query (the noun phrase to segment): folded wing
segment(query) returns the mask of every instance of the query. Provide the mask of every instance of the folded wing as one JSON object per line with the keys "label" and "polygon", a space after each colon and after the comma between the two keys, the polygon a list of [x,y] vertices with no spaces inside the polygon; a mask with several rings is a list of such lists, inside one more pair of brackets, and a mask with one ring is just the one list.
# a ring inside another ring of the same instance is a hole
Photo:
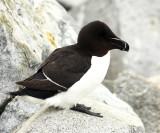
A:
{"label": "folded wing", "polygon": [[85,57],[74,52],[69,51],[61,49],[57,49],[41,64],[38,70],[35,74],[23,81],[17,82],[17,84],[25,86],[29,88],[35,89],[46,90],[54,91],[57,90],[65,91],[70,87],[76,82],[87,72],[91,65],[91,57],[85,56]]}

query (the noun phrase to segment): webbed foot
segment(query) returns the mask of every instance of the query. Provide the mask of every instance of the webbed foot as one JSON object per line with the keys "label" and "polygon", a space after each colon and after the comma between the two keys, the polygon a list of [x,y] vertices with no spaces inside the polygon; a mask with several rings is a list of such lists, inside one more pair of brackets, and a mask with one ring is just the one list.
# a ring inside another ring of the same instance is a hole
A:
{"label": "webbed foot", "polygon": [[94,116],[100,117],[104,117],[100,115],[100,113],[91,112],[90,109],[91,111],[91,107],[86,107],[85,105],[81,104],[77,104],[77,105],[71,108],[71,110],[72,110],[84,113]]}

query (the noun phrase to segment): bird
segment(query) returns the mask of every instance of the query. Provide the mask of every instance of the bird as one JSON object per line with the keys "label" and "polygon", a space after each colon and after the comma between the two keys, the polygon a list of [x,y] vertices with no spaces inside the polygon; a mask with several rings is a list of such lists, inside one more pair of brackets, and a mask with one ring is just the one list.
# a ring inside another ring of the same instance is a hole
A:
{"label": "bird", "polygon": [[77,43],[72,45],[61,47],[63,48],[58,48],[52,52],[46,60],[40,65],[35,74],[22,81],[15,82],[17,85],[21,85],[25,87],[25,88],[15,92],[11,92],[10,94],[15,97],[16,96],[20,96],[24,99],[33,103],[44,104],[48,106],[52,106],[64,109],[69,109],[80,112],[99,117],[104,117],[100,113],[92,112],[90,107],[88,107],[83,104],[79,104],[80,100],[89,94],[100,85],[103,80],[104,79],[108,69],[110,61],[110,50],[117,49],[124,51],[129,51],[129,47],[128,43],[124,41],[117,37],[107,25],[103,22],[97,20],[92,22],[91,22],[84,26],[80,31],[78,35]]}

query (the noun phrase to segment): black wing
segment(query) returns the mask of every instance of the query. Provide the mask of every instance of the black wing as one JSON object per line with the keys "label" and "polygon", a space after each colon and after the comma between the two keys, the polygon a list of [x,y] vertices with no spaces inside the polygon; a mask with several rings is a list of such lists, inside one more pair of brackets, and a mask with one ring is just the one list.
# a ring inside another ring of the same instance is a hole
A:
{"label": "black wing", "polygon": [[41,64],[37,73],[23,81],[18,82],[16,83],[33,89],[48,90],[54,91],[56,90],[60,90],[64,91],[66,90],[76,82],[87,72],[91,65],[91,57],[84,54],[79,54],[79,52],[71,51],[73,50],[69,47],[70,48],[65,47],[65,48],[58,49],[55,51]]}

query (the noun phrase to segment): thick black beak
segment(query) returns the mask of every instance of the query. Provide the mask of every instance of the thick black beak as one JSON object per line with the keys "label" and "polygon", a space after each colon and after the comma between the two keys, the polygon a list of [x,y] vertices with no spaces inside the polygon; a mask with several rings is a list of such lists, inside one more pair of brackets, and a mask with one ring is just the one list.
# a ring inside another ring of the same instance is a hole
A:
{"label": "thick black beak", "polygon": [[109,38],[109,42],[113,45],[118,49],[122,50],[123,51],[127,51],[128,52],[129,51],[129,47],[128,43],[127,43],[124,41],[118,38]]}

